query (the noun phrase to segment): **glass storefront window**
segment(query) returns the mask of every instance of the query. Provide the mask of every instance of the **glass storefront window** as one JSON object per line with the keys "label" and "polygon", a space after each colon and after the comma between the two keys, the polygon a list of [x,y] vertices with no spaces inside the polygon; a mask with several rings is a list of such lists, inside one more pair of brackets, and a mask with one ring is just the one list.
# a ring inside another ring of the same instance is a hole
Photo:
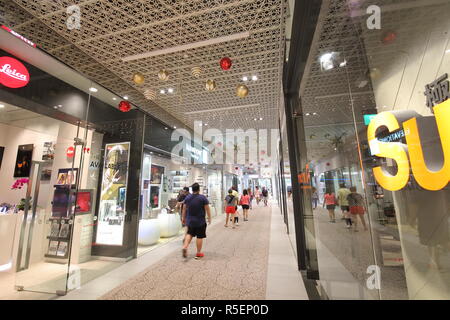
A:
{"label": "glass storefront window", "polygon": [[[323,2],[315,38],[300,92],[306,139],[306,150],[309,166],[313,172],[313,184],[318,188],[322,203],[325,190],[346,195],[342,188],[352,189],[353,195],[343,197],[332,206],[318,207],[304,214],[312,214],[315,234],[311,234],[317,247],[319,282],[325,295],[333,299],[450,299],[448,270],[450,266],[448,182],[446,158],[448,150],[446,131],[450,110],[447,73],[450,69],[449,2],[418,2],[405,0],[399,5],[383,0],[370,2],[381,9],[380,28],[370,28],[365,5],[359,2],[335,1]],[[335,221],[331,217],[330,211],[334,211]]]}

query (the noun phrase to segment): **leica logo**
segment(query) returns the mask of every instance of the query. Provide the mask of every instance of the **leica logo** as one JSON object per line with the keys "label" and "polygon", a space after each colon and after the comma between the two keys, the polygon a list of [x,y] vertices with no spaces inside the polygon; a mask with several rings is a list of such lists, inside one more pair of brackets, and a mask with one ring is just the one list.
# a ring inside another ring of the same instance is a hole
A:
{"label": "leica logo", "polygon": [[0,84],[10,88],[18,88],[26,86],[29,82],[30,78],[27,68],[19,61],[11,57],[0,57]]}
{"label": "leica logo", "polygon": [[8,76],[15,79],[23,81],[28,81],[28,79],[27,75],[17,72],[16,69],[11,69],[11,65],[9,64],[4,64],[4,65],[0,67],[0,72],[2,72],[6,74]]}

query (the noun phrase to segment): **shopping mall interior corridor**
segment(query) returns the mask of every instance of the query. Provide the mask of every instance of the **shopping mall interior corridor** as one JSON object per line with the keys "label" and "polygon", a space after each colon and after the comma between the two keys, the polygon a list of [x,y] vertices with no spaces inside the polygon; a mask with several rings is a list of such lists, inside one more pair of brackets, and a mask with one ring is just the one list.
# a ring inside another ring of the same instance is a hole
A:
{"label": "shopping mall interior corridor", "polygon": [[224,216],[215,218],[207,230],[207,238],[204,244],[205,257],[201,260],[194,259],[196,246],[192,242],[186,259],[182,258],[181,251],[182,237],[144,255],[91,282],[79,289],[70,292],[59,299],[131,299],[135,300],[206,299],[228,299],[232,300],[251,299],[309,299],[297,269],[294,254],[283,224],[279,209],[276,205],[265,207],[261,204],[250,211],[249,221],[239,221],[239,226],[235,229],[224,227]]}

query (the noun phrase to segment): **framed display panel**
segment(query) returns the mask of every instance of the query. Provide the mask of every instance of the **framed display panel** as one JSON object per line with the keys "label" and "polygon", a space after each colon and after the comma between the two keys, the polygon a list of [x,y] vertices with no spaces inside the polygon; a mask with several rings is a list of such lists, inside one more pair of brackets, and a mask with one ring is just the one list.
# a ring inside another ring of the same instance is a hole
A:
{"label": "framed display panel", "polygon": [[20,178],[29,177],[31,168],[31,164],[34,144],[28,144],[26,145],[19,145],[18,148],[14,171],[14,178]]}
{"label": "framed display panel", "polygon": [[78,168],[67,168],[65,169],[60,169],[58,170],[58,174],[56,182],[56,186],[71,185],[75,185],[77,178],[78,172]]}
{"label": "framed display panel", "polygon": [[164,174],[165,172],[165,168],[166,167],[153,164],[151,164],[151,171],[150,184],[155,185],[159,185],[162,183]]}
{"label": "framed display panel", "polygon": [[121,246],[123,243],[123,238],[126,209],[126,190],[127,186],[130,142],[124,142],[120,143],[105,144],[105,151],[104,162],[101,186],[100,202],[98,216],[98,222],[96,234],[96,244]]}

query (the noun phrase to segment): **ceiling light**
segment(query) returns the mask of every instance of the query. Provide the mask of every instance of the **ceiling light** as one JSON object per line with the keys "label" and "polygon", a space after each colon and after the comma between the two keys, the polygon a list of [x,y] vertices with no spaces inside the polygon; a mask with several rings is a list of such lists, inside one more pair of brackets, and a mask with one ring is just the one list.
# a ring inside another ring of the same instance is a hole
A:
{"label": "ceiling light", "polygon": [[204,126],[208,126],[207,122],[206,124],[205,122]]}
{"label": "ceiling light", "polygon": [[169,88],[168,91],[168,93],[173,93],[174,91],[174,89],[173,88]]}
{"label": "ceiling light", "polygon": [[253,74],[252,79],[254,81],[258,80],[258,78],[255,74],[254,76]]}
{"label": "ceiling light", "polygon": [[250,37],[250,33],[247,31],[244,32],[230,35],[196,42],[158,50],[153,51],[134,55],[122,58],[122,61],[129,61],[146,58],[178,52],[212,45],[241,39]]}
{"label": "ceiling light", "polygon": [[243,105],[228,107],[218,108],[210,109],[196,110],[198,111],[185,112],[185,114],[193,114],[209,112],[214,112],[227,110],[238,109],[248,108],[259,107],[260,105],[258,102],[257,104],[253,104]]}
{"label": "ceiling light", "polygon": [[264,119],[261,117],[258,119],[261,121]]}
{"label": "ceiling light", "polygon": [[257,121],[257,118],[254,118],[254,121]]}
{"label": "ceiling light", "polygon": [[161,89],[160,92],[161,94],[165,94],[165,90],[163,89]]}
{"label": "ceiling light", "polygon": [[112,100],[114,100],[114,101],[118,99],[115,97],[113,97]]}
{"label": "ceiling light", "polygon": [[178,127],[175,126],[172,128],[176,129]]}
{"label": "ceiling light", "polygon": [[58,109],[58,107],[56,106],[52,107],[55,109]]}
{"label": "ceiling light", "polygon": [[345,60],[338,65],[341,67],[343,67],[347,65],[347,61]]}
{"label": "ceiling light", "polygon": [[126,100],[128,100],[128,96],[126,96],[122,97]]}
{"label": "ceiling light", "polygon": [[310,116],[310,113],[306,113],[306,116]]}
{"label": "ceiling light", "polygon": [[90,90],[88,91],[94,92],[98,92],[98,89],[94,87],[92,87],[88,89]]}
{"label": "ceiling light", "polygon": [[315,113],[314,111],[313,115],[317,115],[316,111]]}
{"label": "ceiling light", "polygon": [[166,127],[163,129],[168,130],[168,128]]}
{"label": "ceiling light", "polygon": [[450,53],[450,49],[449,49],[445,51],[447,52],[445,53]]}
{"label": "ceiling light", "polygon": [[245,76],[241,79],[244,81],[248,81],[248,77],[246,76]]}
{"label": "ceiling light", "polygon": [[0,108],[4,108],[6,106],[4,104],[0,104]]}

